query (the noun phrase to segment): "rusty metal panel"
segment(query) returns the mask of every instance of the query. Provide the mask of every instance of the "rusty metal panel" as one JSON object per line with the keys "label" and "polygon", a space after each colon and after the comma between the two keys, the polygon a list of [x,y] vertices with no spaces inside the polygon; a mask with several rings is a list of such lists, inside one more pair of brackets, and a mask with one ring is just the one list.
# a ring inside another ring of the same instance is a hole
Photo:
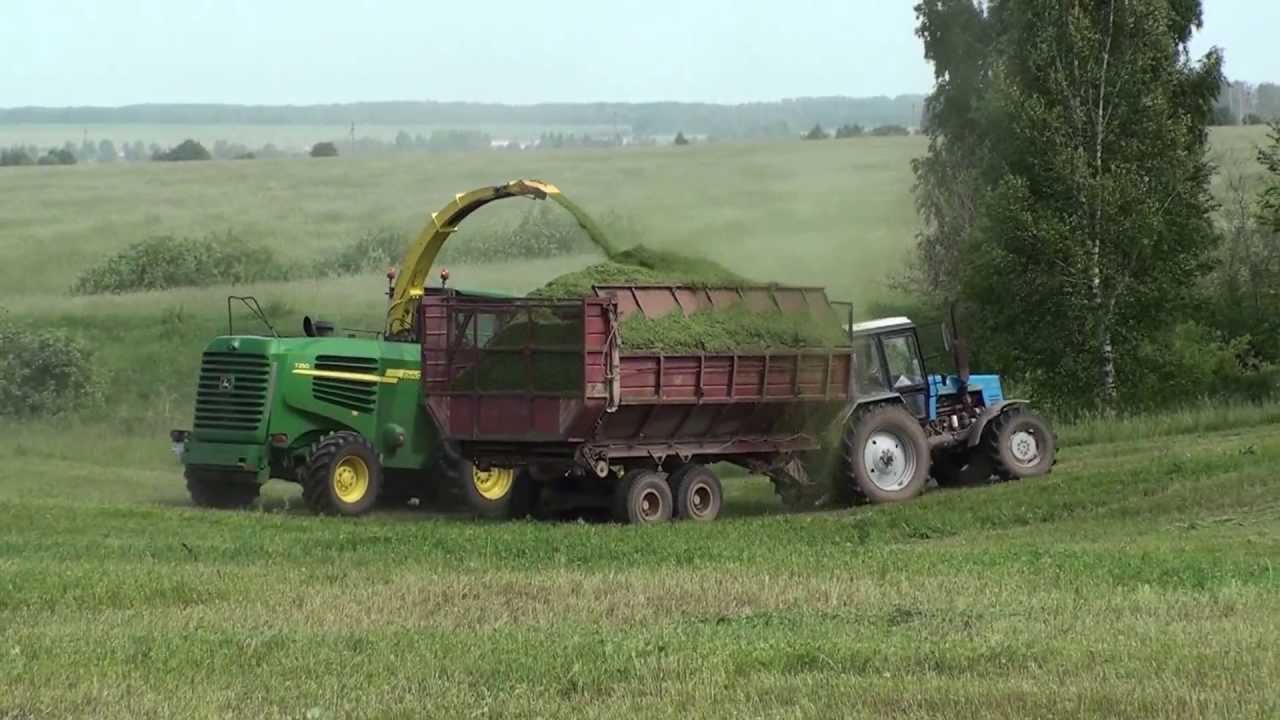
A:
{"label": "rusty metal panel", "polygon": [[775,286],[703,287],[661,285],[597,285],[593,290],[596,297],[616,299],[619,318],[624,319],[637,311],[650,318],[659,318],[678,310],[686,315],[705,310],[726,310],[741,305],[754,312],[808,313],[819,318],[837,317],[823,288]]}

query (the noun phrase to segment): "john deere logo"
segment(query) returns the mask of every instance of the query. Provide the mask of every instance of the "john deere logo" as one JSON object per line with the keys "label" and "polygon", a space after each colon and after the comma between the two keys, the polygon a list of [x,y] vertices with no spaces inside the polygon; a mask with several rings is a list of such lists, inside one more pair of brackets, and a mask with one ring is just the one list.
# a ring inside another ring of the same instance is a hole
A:
{"label": "john deere logo", "polygon": [[222,391],[231,391],[234,387],[234,377],[230,376],[221,376],[219,379],[219,389]]}

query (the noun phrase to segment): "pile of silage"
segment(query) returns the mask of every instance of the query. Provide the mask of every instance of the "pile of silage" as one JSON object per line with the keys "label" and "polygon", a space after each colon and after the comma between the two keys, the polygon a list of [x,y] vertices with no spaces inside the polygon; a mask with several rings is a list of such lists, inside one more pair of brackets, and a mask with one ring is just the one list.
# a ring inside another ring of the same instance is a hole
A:
{"label": "pile of silage", "polygon": [[[835,318],[825,321],[806,314],[750,311],[742,307],[724,310],[708,310],[685,316],[680,313],[672,313],[660,318],[650,318],[635,314],[625,320],[618,329],[623,350],[691,353],[826,348],[847,345],[845,330]],[[589,296],[596,285],[643,284],[701,287],[749,287],[758,285],[712,261],[654,249],[641,245],[612,255],[609,260],[557,278],[531,293],[530,297],[573,298]]]}
{"label": "pile of silage", "polygon": [[[622,352],[710,353],[833,348],[848,344],[846,332],[837,319],[820,320],[806,313],[762,312],[739,308],[700,311],[686,316],[677,311],[656,319],[634,313],[618,327]],[[523,389],[542,393],[571,394],[582,391],[583,375],[581,318],[556,317],[551,310],[538,310],[532,318],[508,324],[487,341],[476,365],[466,370],[452,384],[453,389],[487,391]],[[528,295],[537,298],[578,298],[590,296],[595,285],[643,284],[700,287],[753,287],[758,285],[712,261],[639,246],[612,254],[608,260],[559,277]],[[532,342],[538,349],[531,354],[520,351]]]}

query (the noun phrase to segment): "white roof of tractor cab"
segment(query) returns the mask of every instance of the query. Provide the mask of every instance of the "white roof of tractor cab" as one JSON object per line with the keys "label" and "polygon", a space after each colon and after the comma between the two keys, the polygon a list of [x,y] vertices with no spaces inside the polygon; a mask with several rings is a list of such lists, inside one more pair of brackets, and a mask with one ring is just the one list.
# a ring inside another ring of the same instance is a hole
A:
{"label": "white roof of tractor cab", "polygon": [[889,317],[850,325],[847,329],[852,335],[861,335],[874,334],[897,330],[914,328],[914,324],[908,317]]}

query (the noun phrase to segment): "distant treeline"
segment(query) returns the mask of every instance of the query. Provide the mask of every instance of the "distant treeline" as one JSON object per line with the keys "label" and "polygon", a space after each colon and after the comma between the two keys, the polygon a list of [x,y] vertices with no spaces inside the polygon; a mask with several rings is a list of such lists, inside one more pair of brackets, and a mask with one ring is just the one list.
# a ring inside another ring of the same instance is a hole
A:
{"label": "distant treeline", "polygon": [[854,123],[869,127],[892,125],[919,127],[924,96],[904,95],[896,97],[851,98],[847,97],[803,98],[732,105],[666,102],[644,103],[555,103],[527,105],[451,102],[380,102],[294,106],[260,106],[204,104],[150,104],[115,107],[25,107],[0,110],[0,125],[31,124],[333,125],[425,125],[467,127],[506,125],[619,127],[638,135],[671,135],[681,132],[718,137],[754,137],[798,134],[818,123],[831,127]]}

